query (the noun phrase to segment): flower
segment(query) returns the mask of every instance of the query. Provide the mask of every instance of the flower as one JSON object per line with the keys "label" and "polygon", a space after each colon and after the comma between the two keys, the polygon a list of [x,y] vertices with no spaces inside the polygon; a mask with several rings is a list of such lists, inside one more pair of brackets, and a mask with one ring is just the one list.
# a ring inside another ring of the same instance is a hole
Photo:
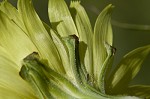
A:
{"label": "flower", "polygon": [[80,4],[80,1],[71,1],[70,8],[70,12],[64,0],[49,0],[48,12],[51,25],[49,27],[46,23],[42,22],[35,11],[31,0],[18,0],[18,9],[12,6],[9,2],[5,1],[1,2],[0,7],[0,79],[0,97],[4,99],[8,98],[23,99],[21,98],[33,99],[31,98],[49,99],[53,98],[60,99],[80,98],[89,99],[127,99],[150,98],[150,87],[145,85],[139,85],[129,86],[130,81],[134,78],[140,69],[142,64],[146,57],[150,52],[150,45],[138,48],[126,54],[116,68],[111,73],[111,68],[113,59],[115,54],[115,48],[111,46],[113,46],[113,37],[110,20],[113,6],[111,4],[106,7],[100,14],[97,19],[93,31],[88,17],[84,9]]}

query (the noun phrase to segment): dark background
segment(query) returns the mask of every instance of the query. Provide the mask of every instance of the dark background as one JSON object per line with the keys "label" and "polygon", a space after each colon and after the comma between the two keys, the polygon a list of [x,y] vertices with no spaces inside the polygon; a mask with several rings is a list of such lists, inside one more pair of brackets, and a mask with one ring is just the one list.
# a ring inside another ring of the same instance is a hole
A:
{"label": "dark background", "polygon": [[[138,47],[150,44],[150,0],[81,0],[82,5],[84,6],[90,18],[90,19],[93,26],[96,19],[96,18],[102,9],[107,5],[111,3],[112,4],[115,6],[112,17],[112,22],[114,37],[114,45],[117,49],[114,66],[115,65],[120,61],[121,57],[130,51]],[[150,84],[150,77],[149,79],[150,73],[150,54],[149,56],[146,61],[145,61],[141,70],[134,80],[133,80],[131,84]],[[48,16],[47,11],[47,0],[33,0],[35,8],[37,12],[42,20],[49,24]],[[15,7],[16,5],[16,1],[18,0],[7,0],[10,1]],[[66,0],[67,4],[69,5],[70,0]],[[137,26],[140,26],[141,24],[142,28],[137,28]],[[120,24],[116,24],[117,21]]]}

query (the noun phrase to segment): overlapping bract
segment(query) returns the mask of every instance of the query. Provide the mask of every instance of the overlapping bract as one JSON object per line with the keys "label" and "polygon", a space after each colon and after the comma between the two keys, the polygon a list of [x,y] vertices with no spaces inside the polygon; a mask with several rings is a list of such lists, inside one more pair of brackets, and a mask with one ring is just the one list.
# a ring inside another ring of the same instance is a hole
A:
{"label": "overlapping bract", "polygon": [[[25,98],[65,98],[86,98],[102,99],[113,98],[117,99],[130,98],[135,98],[137,97],[123,96],[121,95],[129,95],[141,97],[150,97],[148,93],[145,92],[145,90],[149,90],[149,86],[128,86],[131,80],[133,79],[140,69],[143,62],[146,57],[150,52],[150,45],[145,46],[134,50],[123,57],[123,58],[114,71],[110,74],[112,63],[114,56],[115,52],[115,48],[113,48],[113,37],[110,20],[111,20],[111,14],[113,6],[111,4],[106,7],[100,14],[97,19],[93,30],[88,17],[84,8],[80,5],[80,1],[71,1],[70,7],[71,14],[64,0],[49,0],[49,4],[48,9],[50,22],[52,27],[49,27],[48,25],[41,21],[34,9],[31,0],[18,0],[18,10],[9,3],[7,1],[3,1],[0,5],[0,59],[1,57],[0,64],[0,75],[2,79],[0,81],[0,95],[3,98],[15,97],[16,99]],[[30,53],[35,52],[39,53],[39,56]],[[21,68],[21,62],[23,59],[23,64],[22,68]],[[20,73],[21,77],[20,78],[19,73],[20,67],[21,71]],[[28,81],[29,85],[23,80]],[[45,59],[44,62],[40,59]],[[10,95],[6,95],[7,92]],[[28,54],[29,56],[25,58]],[[139,90],[139,93],[136,92]],[[33,92],[32,87],[34,90]],[[115,95],[117,96],[110,96]]]}

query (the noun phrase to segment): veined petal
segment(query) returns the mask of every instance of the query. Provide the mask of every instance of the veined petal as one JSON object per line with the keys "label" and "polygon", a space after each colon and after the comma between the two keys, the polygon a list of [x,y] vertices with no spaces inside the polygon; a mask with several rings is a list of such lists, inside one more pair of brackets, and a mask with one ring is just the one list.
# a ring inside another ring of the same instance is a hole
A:
{"label": "veined petal", "polygon": [[23,80],[21,78],[19,75],[19,71],[17,64],[14,63],[13,60],[11,60],[10,56],[4,48],[0,47],[0,53],[1,51],[0,56],[0,98],[5,99],[13,98],[16,99],[21,99],[26,98],[35,99],[38,97],[35,97],[34,93],[31,87]]}
{"label": "veined petal", "polygon": [[38,50],[40,55],[45,59],[48,59],[48,61],[50,64],[51,68],[52,68],[57,71],[61,73],[64,73],[64,67],[63,69],[62,65],[59,55],[55,46],[50,36],[43,25],[43,24],[38,16],[35,11],[33,7],[32,2],[31,0],[20,0],[18,1],[18,5],[19,13],[20,13],[26,28],[28,32],[30,38],[36,46]]}
{"label": "veined petal", "polygon": [[84,8],[80,5],[80,1],[71,1],[70,8],[72,8],[72,11],[74,8],[75,12],[72,13],[76,14],[73,16],[76,18],[74,18],[79,34],[79,40],[84,42],[85,43],[89,45],[89,42],[93,41],[92,40],[93,32],[92,31],[92,27],[90,23],[90,21]]}
{"label": "veined petal", "polygon": [[80,1],[71,1],[70,7],[73,9],[71,10],[73,14],[76,14],[71,16],[74,16],[75,23],[79,34],[79,40],[81,43],[79,44],[80,56],[81,63],[86,66],[87,72],[88,70],[89,75],[93,76],[92,59],[93,58],[92,55],[92,39],[93,35],[92,28],[90,21],[86,12],[84,8],[80,5]]}
{"label": "veined petal", "polygon": [[2,12],[0,10],[0,45],[6,49],[13,57],[12,60],[14,60],[17,65],[20,66],[21,61],[24,57],[30,53],[34,52],[32,51],[37,51],[36,47],[34,45],[25,33],[10,19]]}
{"label": "veined petal", "polygon": [[110,21],[111,17],[111,14],[113,6],[111,4],[109,5],[101,12],[96,21],[96,23],[94,29],[93,44],[93,63],[94,73],[95,85],[96,87],[98,83],[97,82],[99,81],[97,81],[99,77],[98,76],[101,70],[101,68],[107,56],[107,50],[105,46],[107,44],[111,45],[112,47],[112,34]]}
{"label": "veined petal", "polygon": [[53,28],[56,28],[57,32],[63,37],[67,37],[69,35],[73,35],[74,33],[77,37],[78,35],[77,30],[74,23],[70,13],[66,4],[64,0],[49,0],[49,4],[48,9],[49,17],[51,24]]}
{"label": "veined petal", "polygon": [[[0,10],[8,16],[12,21],[26,33],[28,33],[22,20],[21,16],[16,8],[10,4],[7,0],[2,0],[4,1],[0,3]],[[44,27],[47,29],[48,29],[47,31],[49,32],[49,28],[50,29],[48,25],[47,24],[43,22]]]}
{"label": "veined petal", "polygon": [[142,98],[149,99],[150,97],[150,86],[146,85],[136,85],[132,86],[128,87],[128,88],[126,92],[128,95],[141,97]]}
{"label": "veined petal", "polygon": [[23,23],[20,15],[19,14],[18,10],[8,2],[6,1],[8,0],[4,0],[4,1],[0,3],[0,10],[4,13],[16,24],[24,31],[26,31],[25,27]]}
{"label": "veined petal", "polygon": [[134,50],[130,52],[126,55],[125,55],[116,68],[112,73],[110,76],[110,77],[107,82],[110,84],[108,84],[109,88],[107,90],[108,92],[106,93],[113,94],[117,94],[122,93],[126,90],[129,83],[136,75],[139,71],[143,62],[150,53],[150,45],[146,45],[148,46],[141,47]]}

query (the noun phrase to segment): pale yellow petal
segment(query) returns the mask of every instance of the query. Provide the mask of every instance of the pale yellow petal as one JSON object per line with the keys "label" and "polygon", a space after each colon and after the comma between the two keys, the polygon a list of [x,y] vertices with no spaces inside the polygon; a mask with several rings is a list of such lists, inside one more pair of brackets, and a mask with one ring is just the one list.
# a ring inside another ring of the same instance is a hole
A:
{"label": "pale yellow petal", "polygon": [[33,42],[37,48],[39,52],[39,54],[43,57],[41,58],[47,59],[50,64],[51,68],[52,68],[57,71],[63,73],[64,73],[64,68],[62,67],[62,63],[60,59],[59,54],[49,34],[46,30],[44,26],[43,25],[42,21],[41,21],[33,7],[32,2],[31,0],[18,0],[18,9],[27,30],[30,38]]}
{"label": "pale yellow petal", "polygon": [[10,97],[12,97],[11,99],[20,99],[25,98],[34,99],[36,98],[32,89],[19,75],[19,71],[17,64],[16,64],[11,60],[10,56],[4,48],[0,47],[0,53],[1,51],[0,56],[0,98],[3,99],[10,99]]}
{"label": "pale yellow petal", "polygon": [[0,11],[0,45],[6,49],[11,55],[12,56],[14,61],[20,66],[21,60],[26,56],[34,51],[38,51],[37,50],[35,46],[25,33],[10,19],[7,16],[7,15]]}
{"label": "pale yellow petal", "polygon": [[78,36],[78,33],[73,20],[70,13],[68,8],[67,5],[64,0],[49,0],[48,11],[50,21],[53,28],[57,28],[56,29],[58,32],[62,37],[67,37],[65,36],[76,34],[74,35]]}

